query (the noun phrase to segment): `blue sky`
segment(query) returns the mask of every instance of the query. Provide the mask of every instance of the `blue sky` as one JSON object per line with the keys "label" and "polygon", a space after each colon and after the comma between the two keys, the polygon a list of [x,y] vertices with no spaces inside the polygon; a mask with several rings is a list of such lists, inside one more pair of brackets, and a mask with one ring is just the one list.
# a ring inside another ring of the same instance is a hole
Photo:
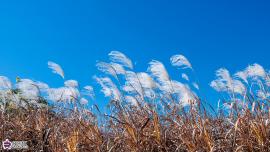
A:
{"label": "blue sky", "polygon": [[118,0],[110,1],[97,0],[73,1],[68,0],[62,1],[31,1],[0,1],[0,51],[1,55],[0,62],[0,75],[4,75],[13,79],[17,76],[44,81],[53,86],[60,86],[63,82],[60,77],[51,73],[47,66],[47,61],[51,60],[60,64],[65,71],[67,79],[77,79],[83,84],[93,84],[91,76],[97,73],[95,66],[96,60],[106,60],[108,53],[112,50],[119,50],[131,58],[136,64],[136,71],[146,71],[147,63],[152,59],[160,60],[167,66],[173,78],[177,79],[181,76],[181,72],[175,73],[169,66],[169,56],[176,54],[184,54],[193,65],[201,84],[201,89],[210,102],[215,104],[216,94],[208,85],[210,81],[214,79],[214,71],[221,67],[225,67],[234,72],[256,62],[268,68],[270,55],[270,1],[239,1],[235,0],[219,1],[189,1],[175,0],[170,1],[152,0],[147,1],[143,0],[123,1]]}

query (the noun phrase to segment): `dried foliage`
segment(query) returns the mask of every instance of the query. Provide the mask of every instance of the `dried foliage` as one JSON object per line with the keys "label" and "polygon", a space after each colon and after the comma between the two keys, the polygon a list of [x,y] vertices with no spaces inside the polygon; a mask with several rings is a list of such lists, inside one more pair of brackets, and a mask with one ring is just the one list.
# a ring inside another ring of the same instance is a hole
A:
{"label": "dried foliage", "polygon": [[[87,102],[94,100],[93,86],[86,86],[81,90],[76,80],[66,80],[63,87],[51,88],[46,84],[26,79],[17,78],[17,83],[13,86],[8,78],[0,76],[0,103],[1,107],[0,120],[1,124],[0,131],[0,140],[9,139],[13,141],[23,140],[28,142],[29,147],[28,151],[61,152],[61,151],[76,152],[92,151],[101,152],[105,151],[112,152],[146,152],[150,151],[159,152],[169,152],[174,151],[178,152],[193,151],[203,152],[214,151],[270,151],[270,128],[269,121],[270,117],[269,106],[269,75],[260,65],[255,64],[231,76],[228,70],[223,68],[217,71],[217,79],[209,84],[222,95],[216,111],[198,96],[199,86],[197,81],[192,81],[192,77],[184,74],[185,80],[189,82],[191,86],[172,79],[169,75],[164,65],[158,61],[150,61],[149,73],[129,71],[134,67],[131,61],[126,55],[114,50],[109,56],[112,62],[97,64],[98,68],[108,76],[102,77],[95,76],[94,78],[101,87],[101,92],[110,99],[106,111],[101,111],[97,105]],[[193,72],[190,62],[183,55],[176,55],[171,58],[173,65]],[[57,73],[62,76],[64,72],[61,70]],[[63,69],[56,64],[58,69]]]}

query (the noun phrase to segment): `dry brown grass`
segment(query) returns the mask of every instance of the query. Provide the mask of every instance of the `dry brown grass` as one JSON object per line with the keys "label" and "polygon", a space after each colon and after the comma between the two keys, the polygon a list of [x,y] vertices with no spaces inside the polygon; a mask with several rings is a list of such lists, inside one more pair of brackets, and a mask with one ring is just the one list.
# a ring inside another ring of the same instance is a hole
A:
{"label": "dry brown grass", "polygon": [[[29,151],[52,151],[56,152],[67,151],[71,152],[90,151],[108,151],[112,152],[117,151],[132,151],[136,152],[147,151],[207,151],[270,151],[270,137],[269,112],[264,112],[259,109],[254,113],[247,109],[240,114],[233,110],[231,114],[220,116],[211,116],[205,112],[201,112],[197,106],[192,106],[188,110],[175,107],[171,107],[172,109],[168,109],[166,114],[160,114],[154,110],[147,110],[133,107],[129,107],[124,110],[119,109],[107,115],[97,114],[103,119],[98,121],[94,114],[88,111],[81,111],[74,109],[68,113],[52,112],[54,110],[29,108],[27,109],[14,109],[10,108],[1,113],[1,139],[20,140],[27,140],[30,147]],[[112,104],[111,106],[119,107],[116,105]]]}

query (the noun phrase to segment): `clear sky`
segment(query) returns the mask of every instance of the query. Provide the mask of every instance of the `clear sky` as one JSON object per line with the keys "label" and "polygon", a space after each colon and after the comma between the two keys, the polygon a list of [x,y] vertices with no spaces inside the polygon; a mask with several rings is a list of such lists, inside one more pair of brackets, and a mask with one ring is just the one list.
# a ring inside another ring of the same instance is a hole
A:
{"label": "clear sky", "polygon": [[[211,103],[215,103],[216,94],[209,86],[209,82],[214,79],[214,71],[221,67],[225,67],[234,72],[242,69],[248,65],[256,62],[269,69],[270,49],[270,1],[230,0],[223,1],[179,0],[112,0],[108,1],[100,0],[70,1],[72,0],[18,1],[9,0],[0,2],[0,75],[4,75],[13,79],[17,76],[44,81],[53,86],[60,86],[63,82],[60,77],[51,73],[47,66],[47,61],[51,60],[61,65],[65,71],[66,79],[77,79],[83,84],[93,84],[92,76],[97,72],[95,66],[96,60],[107,60],[107,54],[112,50],[117,50],[123,52],[135,62],[137,72],[146,70],[148,62],[152,59],[160,60],[169,68],[169,56],[176,54],[184,54],[193,65],[201,84],[201,89]],[[181,73],[171,72],[172,77],[176,78],[180,77]]]}

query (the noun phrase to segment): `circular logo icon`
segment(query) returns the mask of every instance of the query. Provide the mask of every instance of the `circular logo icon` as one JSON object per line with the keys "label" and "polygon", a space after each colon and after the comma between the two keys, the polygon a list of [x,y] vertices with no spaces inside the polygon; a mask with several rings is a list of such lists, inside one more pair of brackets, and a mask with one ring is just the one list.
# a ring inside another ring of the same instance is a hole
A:
{"label": "circular logo icon", "polygon": [[12,146],[12,144],[7,138],[6,140],[2,142],[3,149],[5,150],[7,150],[5,149],[10,150]]}

